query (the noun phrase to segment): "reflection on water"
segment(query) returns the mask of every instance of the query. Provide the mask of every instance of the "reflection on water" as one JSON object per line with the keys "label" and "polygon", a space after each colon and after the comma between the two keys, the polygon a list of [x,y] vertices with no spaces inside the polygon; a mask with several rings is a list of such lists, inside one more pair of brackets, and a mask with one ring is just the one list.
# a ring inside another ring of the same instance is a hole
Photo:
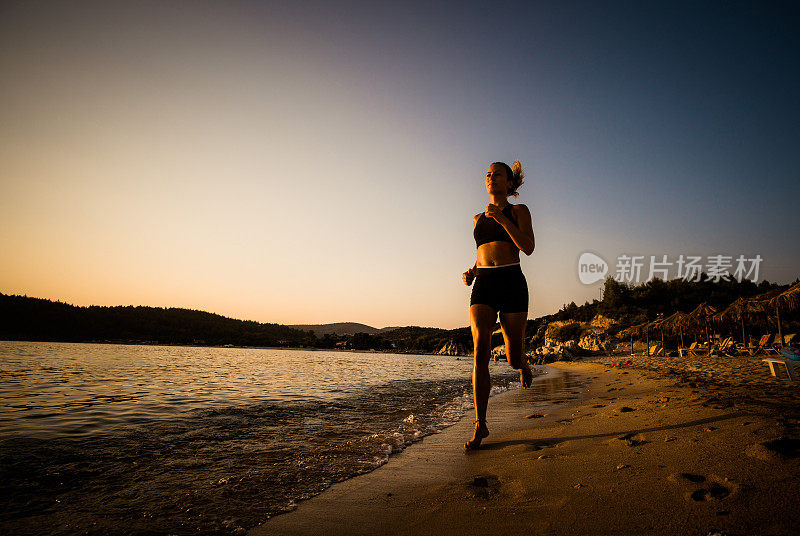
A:
{"label": "reflection on water", "polygon": [[[4,403],[0,411],[0,495],[7,498],[0,513],[0,532],[15,534],[238,534],[334,483],[383,464],[391,453],[458,420],[470,403],[471,360],[448,357],[281,350],[0,342],[0,394]],[[518,385],[518,374],[504,364],[491,366],[495,391]]]}
{"label": "reflection on water", "polygon": [[530,407],[534,405],[541,407],[545,405],[556,405],[580,398],[580,393],[584,386],[585,380],[582,376],[566,371],[550,367],[536,367],[546,371],[547,373],[536,377],[530,388],[518,394],[514,399],[513,404],[517,406]]}
{"label": "reflection on water", "polygon": [[5,436],[18,433],[40,437],[107,432],[114,427],[166,419],[197,409],[222,408],[246,402],[252,404],[328,400],[383,383],[387,380],[463,378],[470,370],[470,361],[426,356],[397,356],[387,359],[385,354],[326,352],[267,349],[245,349],[85,344],[0,342],[0,397],[5,402],[0,411],[0,432]]}

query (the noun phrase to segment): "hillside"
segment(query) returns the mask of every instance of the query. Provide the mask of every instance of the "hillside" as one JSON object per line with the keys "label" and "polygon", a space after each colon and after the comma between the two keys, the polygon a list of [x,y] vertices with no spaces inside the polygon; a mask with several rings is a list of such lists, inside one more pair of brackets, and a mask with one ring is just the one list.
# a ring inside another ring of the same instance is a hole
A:
{"label": "hillside", "polygon": [[291,326],[234,319],[203,311],[179,308],[165,308],[141,306],[78,306],[46,299],[0,293],[0,340],[133,343],[158,344],[259,346],[391,350],[403,352],[434,353],[455,339],[463,345],[469,338],[468,327],[450,331],[434,328],[410,327],[389,327],[380,329],[354,322]]}
{"label": "hillside", "polygon": [[58,301],[0,293],[0,340],[62,341],[67,342],[133,342],[138,343],[214,345],[233,344],[239,346],[296,346],[313,344],[315,338],[307,333],[281,325],[238,320],[199,310],[137,306],[76,306]]}
{"label": "hillside", "polygon": [[376,328],[364,324],[352,322],[341,322],[339,323],[303,325],[290,325],[286,327],[303,331],[312,331],[318,337],[326,335],[353,335],[356,333],[365,333],[372,335],[379,333],[387,328],[381,329]]}

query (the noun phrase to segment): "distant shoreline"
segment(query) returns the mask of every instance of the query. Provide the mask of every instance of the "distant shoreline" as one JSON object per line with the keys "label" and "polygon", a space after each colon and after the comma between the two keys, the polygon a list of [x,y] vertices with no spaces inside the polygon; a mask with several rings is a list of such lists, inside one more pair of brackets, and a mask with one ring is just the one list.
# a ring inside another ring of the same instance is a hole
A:
{"label": "distant shoreline", "polygon": [[175,347],[237,349],[266,349],[289,350],[323,352],[373,353],[407,355],[428,355],[454,357],[470,357],[463,355],[459,355],[439,354],[431,352],[409,352],[393,350],[371,350],[328,348],[302,347],[274,346],[235,346],[188,344],[148,342],[120,341],[74,341],[52,340],[2,339],[0,342],[56,343],[65,344],[99,344],[114,345],[137,346],[158,346]]}
{"label": "distant shoreline", "polygon": [[343,349],[428,353],[438,353],[448,345],[456,344],[465,346],[471,338],[468,327],[451,330],[413,326],[379,329],[353,322],[300,326],[313,329],[303,330],[285,325],[236,319],[205,311],[173,307],[169,308],[142,306],[78,306],[46,299],[0,293],[0,339],[11,340],[116,344],[140,344],[201,347],[224,347],[228,344],[238,347],[266,348]]}

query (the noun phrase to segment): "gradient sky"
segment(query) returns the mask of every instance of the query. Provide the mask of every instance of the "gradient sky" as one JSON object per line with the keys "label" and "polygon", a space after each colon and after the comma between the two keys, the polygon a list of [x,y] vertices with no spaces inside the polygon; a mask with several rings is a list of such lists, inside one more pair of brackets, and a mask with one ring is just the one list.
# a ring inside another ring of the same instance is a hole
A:
{"label": "gradient sky", "polygon": [[520,159],[528,173],[518,201],[531,209],[538,247],[521,262],[531,290],[531,318],[556,311],[563,303],[598,298],[600,284],[584,286],[577,280],[577,257],[588,249],[614,264],[618,255],[762,255],[760,277],[787,284],[800,275],[800,160],[800,13],[795,2],[570,2],[504,3],[481,6],[358,2],[3,2],[0,6],[0,292],[56,299],[79,305],[141,305],[191,307],[243,319],[290,324],[354,321],[376,326],[419,325],[452,328],[468,325],[469,290],[459,277],[476,260],[471,218],[488,203],[482,177],[491,161]]}

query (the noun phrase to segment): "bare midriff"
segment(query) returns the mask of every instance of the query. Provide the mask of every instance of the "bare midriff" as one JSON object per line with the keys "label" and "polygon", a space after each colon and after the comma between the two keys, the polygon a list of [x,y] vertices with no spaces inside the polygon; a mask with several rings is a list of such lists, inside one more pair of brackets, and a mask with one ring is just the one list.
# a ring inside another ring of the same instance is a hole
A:
{"label": "bare midriff", "polygon": [[494,241],[480,245],[477,250],[477,259],[476,266],[501,266],[520,262],[519,253],[519,249],[514,243],[503,241]]}

